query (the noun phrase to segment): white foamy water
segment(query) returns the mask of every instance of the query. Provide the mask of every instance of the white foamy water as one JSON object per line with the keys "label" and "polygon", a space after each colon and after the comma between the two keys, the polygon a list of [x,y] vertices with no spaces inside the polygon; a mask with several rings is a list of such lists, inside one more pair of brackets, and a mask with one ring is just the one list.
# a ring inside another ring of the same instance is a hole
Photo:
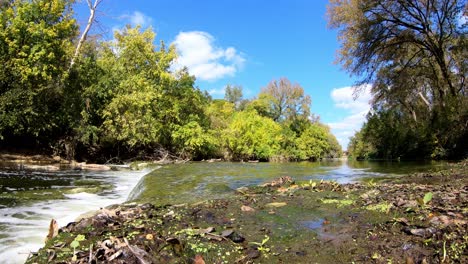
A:
{"label": "white foamy water", "polygon": [[145,175],[150,172],[150,169],[139,171],[116,171],[94,172],[77,172],[83,174],[83,178],[89,178],[96,179],[105,184],[109,184],[115,187],[96,194],[82,192],[74,194],[66,194],[66,199],[45,201],[13,207],[0,208],[0,263],[5,264],[9,264],[24,263],[30,253],[36,251],[44,245],[44,240],[47,235],[49,224],[52,219],[56,219],[60,227],[64,226],[70,222],[74,221],[82,214],[91,211],[98,210],[103,207],[114,204],[125,202],[133,188],[140,180]]}

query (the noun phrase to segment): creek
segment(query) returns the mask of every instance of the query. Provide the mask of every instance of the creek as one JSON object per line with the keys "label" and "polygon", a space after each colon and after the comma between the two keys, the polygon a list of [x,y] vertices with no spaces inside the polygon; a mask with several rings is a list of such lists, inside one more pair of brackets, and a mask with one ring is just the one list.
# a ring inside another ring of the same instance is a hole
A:
{"label": "creek", "polygon": [[233,163],[225,162],[215,163],[197,162],[164,166],[156,170],[146,169],[138,171],[78,171],[67,169],[56,171],[32,171],[10,164],[1,164],[0,175],[0,263],[23,263],[30,251],[36,251],[43,245],[51,218],[56,219],[60,227],[73,221],[82,214],[110,205],[127,201],[150,202],[159,205],[196,202],[202,200],[228,197],[236,189],[243,186],[256,185],[283,176],[290,176],[297,181],[320,180],[332,180],[343,183],[369,179],[381,179],[443,167],[445,163],[385,162],[354,162],[340,161],[287,163]]}

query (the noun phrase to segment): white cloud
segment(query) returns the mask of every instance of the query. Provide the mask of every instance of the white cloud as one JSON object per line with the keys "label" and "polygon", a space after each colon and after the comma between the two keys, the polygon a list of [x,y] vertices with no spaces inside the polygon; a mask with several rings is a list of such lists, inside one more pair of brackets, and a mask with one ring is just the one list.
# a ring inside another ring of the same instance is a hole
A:
{"label": "white cloud", "polygon": [[125,25],[114,25],[113,30],[114,32],[115,30],[119,31],[126,25],[129,24],[133,27],[135,27],[139,24],[142,28],[146,28],[152,25],[153,21],[154,20],[150,17],[139,11],[134,11],[133,13],[129,14],[128,13],[120,16],[119,20],[123,22]]}
{"label": "white cloud", "polygon": [[218,89],[212,89],[208,90],[208,93],[212,96],[224,96],[225,94],[225,87]]}
{"label": "white cloud", "polygon": [[242,68],[245,62],[245,58],[234,47],[223,48],[215,46],[215,39],[209,33],[198,31],[193,31],[189,32],[180,32],[173,43],[178,50],[179,56],[174,67],[176,69],[186,66],[191,74],[194,75],[198,79],[206,81],[212,81],[223,78],[227,76],[233,76],[236,72]]}
{"label": "white cloud", "polygon": [[136,26],[139,25],[143,27],[144,28],[151,25],[152,23],[152,18],[138,11],[134,11],[130,16],[129,14],[129,19],[132,26]]}
{"label": "white cloud", "polygon": [[355,131],[359,130],[364,122],[367,114],[370,109],[370,101],[372,97],[370,91],[371,85],[366,85],[360,88],[361,91],[355,99],[354,94],[354,87],[346,87],[334,89],[331,93],[331,96],[336,108],[346,109],[348,115],[339,122],[328,123],[333,132],[344,149],[347,148],[349,141],[349,137],[353,136]]}

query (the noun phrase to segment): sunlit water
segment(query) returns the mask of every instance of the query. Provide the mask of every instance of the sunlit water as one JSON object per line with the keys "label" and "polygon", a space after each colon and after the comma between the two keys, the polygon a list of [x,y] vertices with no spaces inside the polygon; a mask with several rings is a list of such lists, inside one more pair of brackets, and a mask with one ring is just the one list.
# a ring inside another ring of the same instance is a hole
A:
{"label": "sunlit water", "polygon": [[[340,183],[346,183],[368,178],[394,177],[398,175],[429,170],[442,167],[442,163],[411,163],[395,162],[391,163],[334,161],[334,162],[272,163],[213,163],[199,162],[164,166],[150,173],[149,170],[137,171],[117,171],[95,172],[76,171],[42,172],[30,172],[7,169],[0,170],[0,187],[3,194],[0,198],[0,263],[22,263],[31,251],[35,251],[41,247],[47,234],[49,223],[52,218],[56,219],[61,227],[74,220],[81,214],[109,205],[123,202],[128,199],[159,204],[174,204],[226,197],[239,187],[257,185],[281,176],[290,176],[297,181],[306,180],[334,180]],[[75,185],[80,181],[96,181],[96,185],[110,187],[95,193],[80,192],[73,194],[61,194]],[[48,200],[40,195],[53,197],[58,194],[63,195],[60,199]]]}
{"label": "sunlit water", "polygon": [[224,197],[233,193],[232,191],[240,187],[260,184],[282,176],[291,176],[295,181],[322,180],[333,180],[339,183],[347,183],[356,181],[366,178],[387,178],[409,173],[420,172],[443,167],[444,163],[366,162],[351,162],[341,161],[316,162],[282,163],[194,163],[166,166],[147,175],[142,179],[132,193],[131,198],[144,202],[150,202],[162,205],[179,203]]}
{"label": "sunlit water", "polygon": [[[56,219],[60,227],[74,221],[83,213],[96,210],[109,205],[126,201],[131,191],[136,184],[150,170],[136,171],[112,171],[94,172],[76,171],[32,172],[7,170],[9,171],[0,171],[0,182],[2,193],[0,200],[0,263],[23,263],[31,251],[36,251],[43,246],[51,219]],[[108,187],[96,193],[81,192],[70,194],[62,194],[62,191],[73,187],[73,183],[78,180],[90,180],[98,186]],[[21,196],[26,194],[37,198],[31,201],[21,201]],[[60,195],[60,199],[47,200],[39,196],[49,197]],[[15,199],[10,198],[12,193],[16,195]]]}

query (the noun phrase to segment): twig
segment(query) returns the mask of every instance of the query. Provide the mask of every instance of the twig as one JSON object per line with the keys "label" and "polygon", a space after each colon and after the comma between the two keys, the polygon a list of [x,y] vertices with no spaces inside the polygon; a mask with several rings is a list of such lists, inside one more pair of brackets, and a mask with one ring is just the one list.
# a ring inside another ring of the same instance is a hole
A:
{"label": "twig", "polygon": [[132,245],[129,244],[127,239],[124,236],[124,241],[127,246],[129,249],[133,254],[140,262],[142,264],[150,264],[144,260],[140,253],[136,252]]}

